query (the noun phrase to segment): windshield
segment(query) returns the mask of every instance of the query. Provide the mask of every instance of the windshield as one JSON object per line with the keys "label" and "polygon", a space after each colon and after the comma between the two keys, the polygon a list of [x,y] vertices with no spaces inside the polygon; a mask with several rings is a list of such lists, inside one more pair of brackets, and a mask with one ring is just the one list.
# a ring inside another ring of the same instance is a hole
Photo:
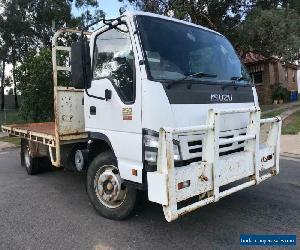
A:
{"label": "windshield", "polygon": [[[231,44],[225,37],[210,31],[184,24],[158,18],[146,16],[138,16],[137,21],[141,36],[142,43],[146,58],[146,62],[148,67],[148,73],[153,80],[173,80],[184,79],[185,76],[193,75],[189,80],[199,80],[199,72],[202,73],[201,80],[216,82],[220,82],[236,80],[247,83],[249,78],[248,74]],[[208,75],[214,75],[213,79]]]}

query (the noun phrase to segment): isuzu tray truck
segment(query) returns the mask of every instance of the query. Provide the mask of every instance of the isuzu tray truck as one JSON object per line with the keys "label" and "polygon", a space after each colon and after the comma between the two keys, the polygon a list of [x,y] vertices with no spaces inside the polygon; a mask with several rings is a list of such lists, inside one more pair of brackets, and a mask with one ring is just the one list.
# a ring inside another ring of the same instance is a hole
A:
{"label": "isuzu tray truck", "polygon": [[[129,216],[134,207],[138,190],[147,192],[149,201],[161,204],[167,221],[174,221],[180,216],[240,190],[257,184],[279,173],[279,151],[281,128],[281,117],[261,119],[257,93],[247,72],[230,42],[222,35],[212,30],[187,22],[167,17],[141,12],[126,12],[116,19],[103,20],[101,27],[93,32],[64,29],[57,31],[53,37],[52,54],[53,65],[55,122],[7,125],[1,127],[11,135],[21,137],[21,162],[29,174],[37,174],[48,158],[53,166],[86,172],[86,189],[92,204],[100,215],[113,219],[123,219]],[[59,71],[71,72],[72,87],[62,87],[57,77]],[[57,54],[62,51],[69,53],[70,64],[59,66]],[[65,41],[67,35],[79,34],[80,38],[69,47],[61,45],[61,41]],[[263,143],[260,137],[262,124],[268,124],[267,136]]]}

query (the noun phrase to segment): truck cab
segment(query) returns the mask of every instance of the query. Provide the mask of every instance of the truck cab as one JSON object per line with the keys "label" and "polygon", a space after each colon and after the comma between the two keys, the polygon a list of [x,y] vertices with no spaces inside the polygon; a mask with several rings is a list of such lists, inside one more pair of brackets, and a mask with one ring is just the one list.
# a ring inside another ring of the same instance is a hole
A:
{"label": "truck cab", "polygon": [[[244,67],[232,46],[225,37],[211,30],[178,20],[139,12],[126,14],[111,27],[106,26],[92,34],[90,42],[91,48],[90,54],[92,59],[92,75],[91,84],[84,96],[85,102],[85,126],[92,136],[106,136],[117,154],[118,164],[122,166],[120,172],[127,180],[143,184],[142,175],[144,168],[155,169],[154,164],[158,155],[153,151],[148,151],[145,142],[152,145],[154,140],[158,140],[158,132],[161,127],[178,127],[197,126],[206,122],[208,110],[214,108],[247,108],[258,105],[256,92]],[[230,116],[222,117],[222,131],[232,130],[232,134],[243,134],[248,122],[245,114],[237,114]],[[194,158],[199,158],[199,152],[185,153],[183,160],[192,162]],[[111,99],[107,101],[88,96],[88,94],[104,97],[107,90],[111,91]],[[241,145],[229,148],[230,152],[243,147]],[[131,175],[131,170],[134,166],[137,171],[137,176]],[[192,138],[186,138],[188,143]],[[128,141],[132,147],[127,146]]]}
{"label": "truck cab", "polygon": [[[173,221],[180,216],[247,187],[257,184],[279,173],[279,151],[281,118],[261,119],[256,90],[245,67],[230,42],[222,35],[210,29],[172,18],[143,12],[125,12],[118,18],[111,20],[104,20],[101,27],[92,33],[82,32],[80,41],[67,50],[71,55],[71,68],[57,67],[54,56],[54,83],[57,82],[57,70],[71,70],[74,88],[60,88],[56,86],[56,93],[63,92],[64,96],[57,95],[55,99],[56,117],[55,125],[57,136],[55,155],[51,157],[53,165],[60,166],[68,165],[62,160],[66,154],[71,156],[72,164],[79,170],[85,169],[87,174],[87,190],[89,197],[97,212],[110,219],[123,219],[129,216],[135,206],[137,193],[141,191],[147,192],[149,200],[161,204],[167,221]],[[80,132],[86,135],[76,140],[60,147],[62,127],[73,130],[72,136]],[[263,143],[260,137],[262,124],[269,124],[267,137]],[[53,49],[61,49],[54,36]],[[67,104],[69,111],[62,107]]]}

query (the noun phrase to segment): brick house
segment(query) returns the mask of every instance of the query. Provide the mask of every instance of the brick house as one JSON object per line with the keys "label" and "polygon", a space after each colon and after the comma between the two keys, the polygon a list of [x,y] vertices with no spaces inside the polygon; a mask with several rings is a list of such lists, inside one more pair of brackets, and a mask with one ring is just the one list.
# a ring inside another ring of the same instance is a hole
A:
{"label": "brick house", "polygon": [[244,63],[248,70],[255,84],[257,91],[260,104],[271,104],[273,101],[273,93],[276,88],[280,85],[286,88],[290,91],[298,91],[297,78],[297,71],[299,68],[299,66],[295,64],[285,62],[275,57],[271,57],[267,58],[260,54],[252,52],[248,52],[243,58]]}

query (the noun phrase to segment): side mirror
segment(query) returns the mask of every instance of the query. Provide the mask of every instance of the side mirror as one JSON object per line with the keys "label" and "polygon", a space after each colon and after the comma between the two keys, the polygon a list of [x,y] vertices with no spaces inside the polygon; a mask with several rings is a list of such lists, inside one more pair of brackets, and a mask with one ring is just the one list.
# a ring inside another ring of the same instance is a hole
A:
{"label": "side mirror", "polygon": [[79,41],[73,44],[72,43],[71,52],[71,76],[73,87],[77,89],[81,89],[90,88],[91,84],[92,73],[91,70],[91,66],[90,49],[88,41],[85,39],[80,39]]}

